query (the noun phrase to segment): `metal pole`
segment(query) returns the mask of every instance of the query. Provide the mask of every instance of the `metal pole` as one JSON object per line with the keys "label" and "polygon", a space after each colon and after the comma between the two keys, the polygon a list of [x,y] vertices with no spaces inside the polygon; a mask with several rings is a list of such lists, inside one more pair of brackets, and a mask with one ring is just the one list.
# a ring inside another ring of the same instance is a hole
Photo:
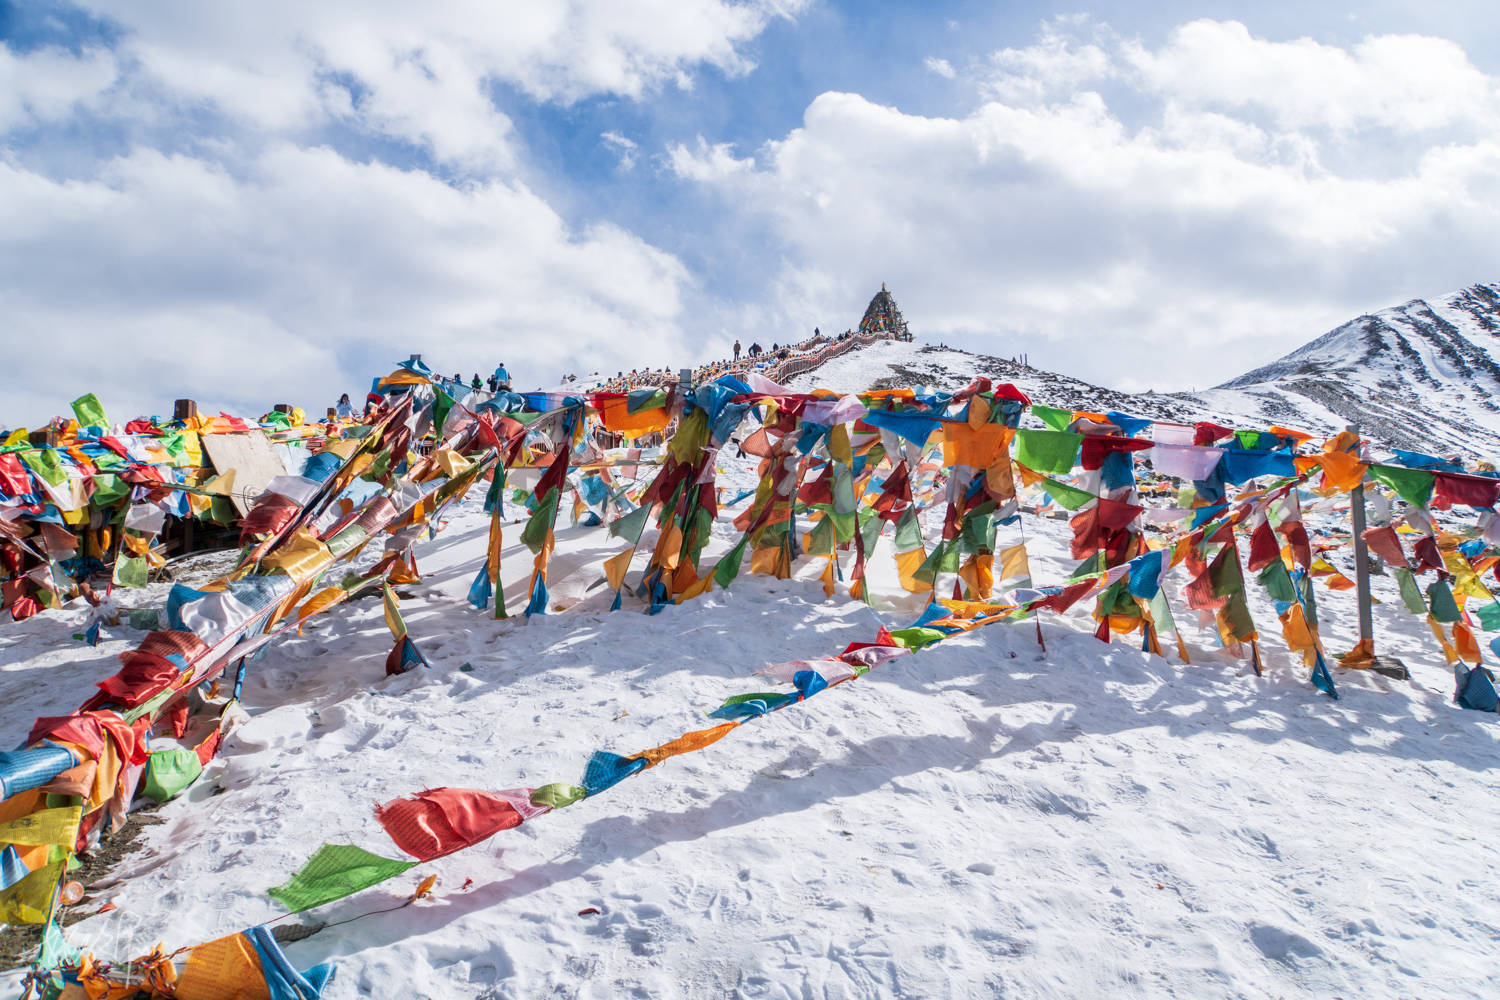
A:
{"label": "metal pole", "polygon": [[[1366,517],[1364,489],[1362,483],[1351,490],[1351,514],[1354,548],[1356,581],[1359,609],[1359,624],[1361,640],[1368,643],[1373,654],[1373,635],[1372,606],[1369,579],[1369,555],[1363,535],[1366,529]],[[1359,434],[1359,425],[1348,425],[1347,430]]]}

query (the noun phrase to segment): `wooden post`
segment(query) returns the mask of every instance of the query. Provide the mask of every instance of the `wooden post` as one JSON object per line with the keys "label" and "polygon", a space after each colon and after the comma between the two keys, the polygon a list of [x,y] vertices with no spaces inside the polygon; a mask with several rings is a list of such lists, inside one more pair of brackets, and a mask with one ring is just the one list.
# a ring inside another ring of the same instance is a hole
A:
{"label": "wooden post", "polygon": [[[1374,648],[1372,604],[1369,579],[1369,552],[1363,536],[1366,528],[1365,494],[1362,481],[1351,490],[1351,525],[1353,537],[1360,634],[1361,642],[1367,646],[1373,658],[1369,668],[1376,672],[1395,679],[1406,679],[1410,676],[1403,662],[1393,657],[1379,655]],[[1347,430],[1359,434],[1359,425],[1348,425]]]}
{"label": "wooden post", "polygon": [[[1369,583],[1369,555],[1363,535],[1366,529],[1366,516],[1364,490],[1362,483],[1351,490],[1351,515],[1355,561],[1356,585],[1359,609],[1360,639],[1370,644],[1373,651],[1373,634],[1372,607]],[[1346,430],[1359,434],[1359,425],[1348,425]]]}
{"label": "wooden post", "polygon": [[197,417],[198,413],[195,401],[190,399],[179,399],[174,402],[174,420],[185,421]]}

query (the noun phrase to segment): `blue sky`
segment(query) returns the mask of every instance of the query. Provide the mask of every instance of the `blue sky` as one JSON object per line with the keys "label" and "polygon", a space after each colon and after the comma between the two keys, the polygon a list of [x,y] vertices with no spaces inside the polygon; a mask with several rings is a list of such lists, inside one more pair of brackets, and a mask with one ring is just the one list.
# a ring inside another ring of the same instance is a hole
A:
{"label": "blue sky", "polygon": [[0,3],[0,312],[16,377],[0,391],[0,422],[36,422],[92,390],[119,414],[166,409],[181,394],[248,412],[284,399],[318,406],[416,350],[445,370],[483,371],[502,359],[524,382],[552,383],[564,372],[697,362],[723,353],[734,338],[772,342],[851,325],[881,280],[889,282],[918,336],[1036,362],[1122,389],[1204,387],[1271,359],[1360,312],[1500,278],[1500,48],[1481,5],[832,3],[815,0],[578,0],[565,4],[382,4]]}

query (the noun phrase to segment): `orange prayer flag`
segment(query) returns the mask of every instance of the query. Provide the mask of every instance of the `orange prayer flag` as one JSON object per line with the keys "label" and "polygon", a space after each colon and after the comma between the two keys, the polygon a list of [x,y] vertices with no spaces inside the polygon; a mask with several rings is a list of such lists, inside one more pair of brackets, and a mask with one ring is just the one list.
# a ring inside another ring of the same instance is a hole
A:
{"label": "orange prayer flag", "polygon": [[629,759],[639,759],[647,761],[647,768],[651,767],[670,757],[702,749],[720,740],[736,727],[738,723],[728,722],[709,729],[691,732],[660,746],[632,755]]}
{"label": "orange prayer flag", "polygon": [[621,552],[605,561],[603,566],[606,578],[611,589],[618,590],[622,587],[634,551],[633,547]]}
{"label": "orange prayer flag", "polygon": [[176,996],[181,1000],[271,1000],[258,954],[251,941],[239,932],[192,948],[177,985]]}
{"label": "orange prayer flag", "polygon": [[1036,485],[1044,481],[1046,477],[1017,461],[1013,463],[1015,468],[1019,471],[1022,483],[1022,485],[1028,487]]}
{"label": "orange prayer flag", "polygon": [[1466,663],[1473,664],[1478,664],[1481,659],[1480,649],[1470,629],[1461,622],[1455,622],[1452,627],[1455,648],[1459,659]]}
{"label": "orange prayer flag", "polygon": [[960,465],[986,469],[994,463],[1000,450],[1007,447],[1012,433],[1011,428],[996,424],[983,424],[976,427],[970,424],[950,422],[943,424],[943,438],[942,442],[944,465],[950,467]]}

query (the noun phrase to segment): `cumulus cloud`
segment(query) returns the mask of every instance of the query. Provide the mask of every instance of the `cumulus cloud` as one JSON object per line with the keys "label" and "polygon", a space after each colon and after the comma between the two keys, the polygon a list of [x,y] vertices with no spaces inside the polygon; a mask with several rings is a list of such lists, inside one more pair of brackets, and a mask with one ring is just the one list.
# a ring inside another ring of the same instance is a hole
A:
{"label": "cumulus cloud", "polygon": [[75,55],[58,46],[45,47],[26,54],[17,54],[0,44],[0,134],[10,130],[60,118],[82,105],[95,101],[115,82],[117,66],[113,54],[95,47]]}
{"label": "cumulus cloud", "polygon": [[[890,281],[916,331],[1006,354],[1028,350],[1034,360],[1109,384],[1131,387],[1203,386],[1264,362],[1361,311],[1499,276],[1500,143],[1494,136],[1498,82],[1475,69],[1452,42],[1406,36],[1372,37],[1351,48],[1257,39],[1241,25],[1197,21],[1174,31],[1159,49],[1116,37],[1105,27],[1078,20],[1049,25],[1034,47],[997,52],[986,101],[961,118],[914,116],[854,94],[825,93],[810,103],[801,126],[746,157],[705,139],[670,151],[676,174],[715,187],[774,230],[783,254],[778,293],[786,312],[848,325],[878,282]],[[1399,66],[1401,79],[1425,81],[1420,89],[1378,79]],[[1373,98],[1360,105],[1353,94],[1366,85]]]}
{"label": "cumulus cloud", "polygon": [[6,313],[9,370],[7,418],[35,420],[58,412],[79,392],[93,388],[116,413],[162,412],[181,391],[196,393],[201,402],[258,412],[279,401],[316,403],[336,391],[361,391],[360,380],[415,351],[483,373],[502,360],[534,383],[555,382],[560,372],[671,361],[685,350],[679,325],[686,274],[677,259],[610,225],[573,229],[524,185],[498,181],[456,189],[421,171],[350,162],[330,151],[280,145],[233,174],[210,162],[142,150],[114,161],[89,182],[57,181],[0,163],[0,297]]}
{"label": "cumulus cloud", "polygon": [[[526,152],[505,109],[506,102],[572,102],[599,95],[638,100],[665,86],[691,87],[694,73],[744,74],[754,68],[745,47],[774,18],[795,16],[807,0],[578,0],[541,4],[263,2],[247,5],[79,0],[109,27],[105,41],[75,52],[55,45],[22,54],[0,41],[0,307],[5,315],[9,378],[0,388],[5,420],[43,420],[85,389],[95,389],[116,415],[165,411],[176,394],[255,413],[278,401],[315,403],[414,353],[483,373],[503,360],[522,381],[554,384],[562,373],[679,361],[684,355],[684,297],[697,287],[677,257],[606,221],[567,221],[526,181]],[[629,170],[638,152],[634,141],[612,131],[601,136]]]}
{"label": "cumulus cloud", "polygon": [[1153,51],[1134,41],[1121,46],[1121,60],[1143,88],[1186,106],[1262,115],[1278,128],[1326,128],[1340,133],[1369,126],[1406,133],[1422,133],[1457,125],[1491,130],[1500,124],[1500,96],[1496,81],[1472,65],[1462,47],[1446,39],[1407,35],[1370,36],[1348,50],[1303,38],[1279,43],[1254,37],[1242,23],[1199,20],[1176,28],[1163,48]]}
{"label": "cumulus cloud", "polygon": [[696,145],[673,144],[668,147],[668,165],[676,175],[689,180],[704,182],[720,182],[739,175],[749,175],[755,168],[755,158],[737,158],[734,154],[734,145],[729,143],[710,144],[701,135],[696,138]]}
{"label": "cumulus cloud", "polygon": [[570,102],[601,93],[638,98],[663,85],[691,86],[691,72],[704,65],[730,75],[747,73],[754,65],[741,49],[774,17],[794,15],[804,4],[796,0],[737,3],[726,0],[644,0],[626,5],[610,0],[482,5],[448,0],[426,3],[272,0],[231,7],[185,1],[145,5],[124,0],[82,0],[84,6],[122,26],[119,52],[137,68],[141,86],[161,90],[181,101],[201,103],[248,126],[277,133],[314,127],[330,119],[421,146],[437,158],[472,171],[506,167],[517,155],[511,120],[495,106],[491,92],[494,84],[509,86],[537,100]]}

